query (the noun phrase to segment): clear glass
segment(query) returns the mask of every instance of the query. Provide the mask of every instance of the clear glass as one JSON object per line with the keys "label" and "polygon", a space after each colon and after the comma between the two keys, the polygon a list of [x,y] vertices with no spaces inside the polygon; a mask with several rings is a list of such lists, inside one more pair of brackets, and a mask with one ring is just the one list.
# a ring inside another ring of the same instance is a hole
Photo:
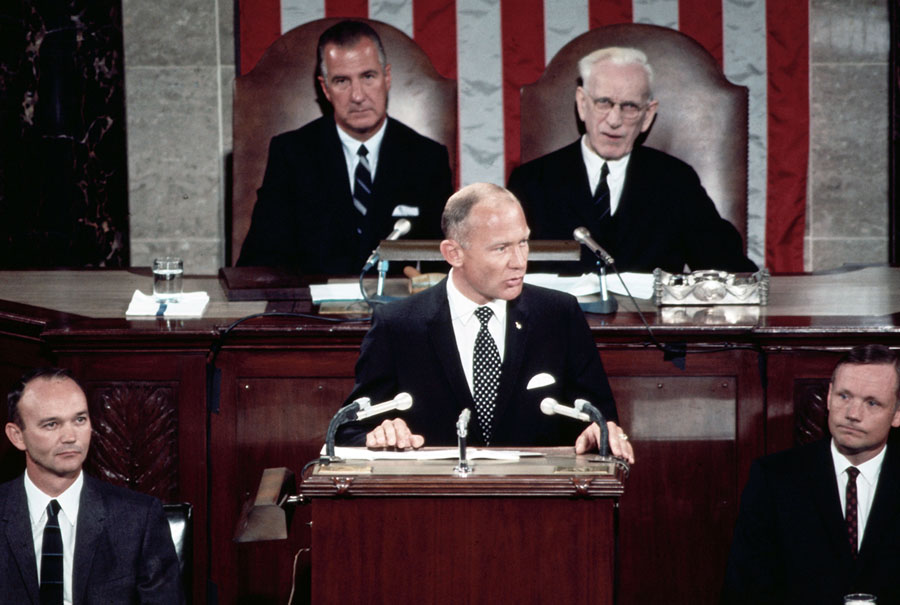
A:
{"label": "clear glass", "polygon": [[178,257],[163,257],[154,259],[152,268],[153,272],[153,293],[155,298],[161,302],[176,302],[180,297],[182,293],[183,283],[183,260]]}
{"label": "clear glass", "polygon": [[877,597],[873,595],[864,593],[854,593],[844,596],[843,601],[844,605],[866,605],[875,604],[877,601]]}

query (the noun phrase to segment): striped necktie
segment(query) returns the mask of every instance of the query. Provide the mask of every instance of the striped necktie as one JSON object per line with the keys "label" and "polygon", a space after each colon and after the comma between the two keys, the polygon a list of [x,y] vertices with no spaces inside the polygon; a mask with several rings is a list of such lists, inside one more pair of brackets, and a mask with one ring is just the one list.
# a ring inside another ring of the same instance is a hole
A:
{"label": "striped necktie", "polygon": [[610,190],[608,184],[609,167],[607,162],[604,162],[601,171],[601,177],[595,190],[593,195],[595,210],[598,216],[598,220],[604,218],[610,211]]}
{"label": "striped necktie", "polygon": [[41,562],[40,585],[40,605],[61,605],[63,601],[63,548],[58,516],[60,506],[56,499],[50,501],[47,508],[47,521],[43,535]]}
{"label": "striped necktie", "polygon": [[372,183],[370,166],[367,157],[368,151],[365,145],[360,145],[358,152],[358,158],[359,158],[354,177],[353,200],[354,206],[358,212],[357,223],[357,231],[358,235],[362,236],[364,231],[365,219],[372,200]]}

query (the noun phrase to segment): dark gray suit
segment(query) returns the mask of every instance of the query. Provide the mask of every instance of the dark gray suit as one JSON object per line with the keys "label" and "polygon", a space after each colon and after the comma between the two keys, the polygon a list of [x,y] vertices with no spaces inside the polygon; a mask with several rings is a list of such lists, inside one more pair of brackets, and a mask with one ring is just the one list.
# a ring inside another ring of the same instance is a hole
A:
{"label": "dark gray suit", "polygon": [[390,233],[397,218],[392,214],[397,205],[418,208],[419,216],[408,216],[413,226],[407,238],[441,239],[440,217],[443,206],[452,192],[448,152],[446,147],[417,133],[397,120],[389,118],[379,154],[372,194],[361,237],[355,232],[359,214],[353,206],[351,188],[342,147],[333,118],[324,116],[296,130],[280,134],[271,140],[265,176],[253,211],[252,222],[237,264],[241,266],[276,266],[296,269],[305,274],[349,275],[358,273],[372,250]]}
{"label": "dark gray suit", "polygon": [[[85,475],[79,503],[73,573],[73,597],[75,605],[141,603],[177,604],[184,602],[177,558],[161,504],[152,497],[116,487]],[[0,486],[0,601],[19,604],[39,604],[39,585],[30,520],[23,476]]]}
{"label": "dark gray suit", "polygon": [[[505,351],[496,401],[491,446],[549,446],[572,445],[585,425],[574,420],[558,416],[546,416],[540,410],[540,401],[549,395],[570,406],[575,398],[583,397],[595,405],[608,420],[618,421],[614,400],[590,330],[575,298],[569,295],[525,284],[520,296],[507,304]],[[415,401],[411,409],[398,415],[406,420],[412,432],[424,436],[426,445],[452,446],[457,442],[455,426],[459,413],[465,408],[474,409],[474,402],[466,380],[456,344],[444,281],[430,289],[406,299],[379,307],[375,313],[372,327],[364,339],[356,369],[356,385],[347,402],[366,394],[375,403],[391,398],[401,391],[409,392]],[[378,416],[369,422],[346,425],[338,436],[339,443],[363,445],[365,433],[384,419]],[[555,376],[556,385],[529,391],[525,389],[528,381],[541,371]],[[484,443],[474,419],[470,425],[471,444]]]}
{"label": "dark gray suit", "polygon": [[879,604],[900,604],[900,445],[894,440],[887,450],[857,559],[852,558],[830,448],[830,438],[809,445],[768,456],[754,462],[743,495],[727,570],[722,603],[838,605],[845,594],[857,592],[877,595]]}
{"label": "dark gray suit", "polygon": [[[694,170],[686,163],[655,149],[639,146],[631,152],[620,202],[615,215],[601,218],[594,205],[579,141],[516,168],[509,178],[509,188],[521,201],[532,230],[531,239],[572,239],[573,229],[585,226],[597,242],[615,258],[617,270],[624,271],[651,272],[658,267],[672,273],[681,273],[685,263],[693,270],[716,269],[738,272],[757,271],[757,266],[744,255],[742,237],[731,223],[721,217]],[[581,267],[561,263],[550,266],[536,265],[531,269],[565,271],[594,270],[594,257],[584,249]]]}

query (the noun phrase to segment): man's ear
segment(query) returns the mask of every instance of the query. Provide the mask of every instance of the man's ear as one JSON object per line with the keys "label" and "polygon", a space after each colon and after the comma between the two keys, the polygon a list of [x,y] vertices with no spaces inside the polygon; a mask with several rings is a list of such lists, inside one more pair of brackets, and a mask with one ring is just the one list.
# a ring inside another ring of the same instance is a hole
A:
{"label": "man's ear", "polygon": [[8,422],[5,426],[5,431],[8,438],[13,445],[18,449],[22,451],[26,449],[23,436],[20,427],[13,422]]}
{"label": "man's ear", "polygon": [[446,262],[453,267],[457,267],[462,265],[464,255],[464,251],[461,245],[457,241],[450,239],[444,239],[440,245],[440,251]]}
{"label": "man's ear", "polygon": [[320,74],[317,78],[319,84],[325,97],[330,103],[332,102],[330,94],[324,78]]}

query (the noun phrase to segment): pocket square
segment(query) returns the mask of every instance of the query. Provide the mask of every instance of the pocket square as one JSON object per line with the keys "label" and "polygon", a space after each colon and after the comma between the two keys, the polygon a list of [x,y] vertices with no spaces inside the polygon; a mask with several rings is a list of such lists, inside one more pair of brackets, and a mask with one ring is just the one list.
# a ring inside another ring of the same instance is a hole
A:
{"label": "pocket square", "polygon": [[419,217],[419,207],[415,206],[401,205],[397,205],[392,212],[392,217]]}

